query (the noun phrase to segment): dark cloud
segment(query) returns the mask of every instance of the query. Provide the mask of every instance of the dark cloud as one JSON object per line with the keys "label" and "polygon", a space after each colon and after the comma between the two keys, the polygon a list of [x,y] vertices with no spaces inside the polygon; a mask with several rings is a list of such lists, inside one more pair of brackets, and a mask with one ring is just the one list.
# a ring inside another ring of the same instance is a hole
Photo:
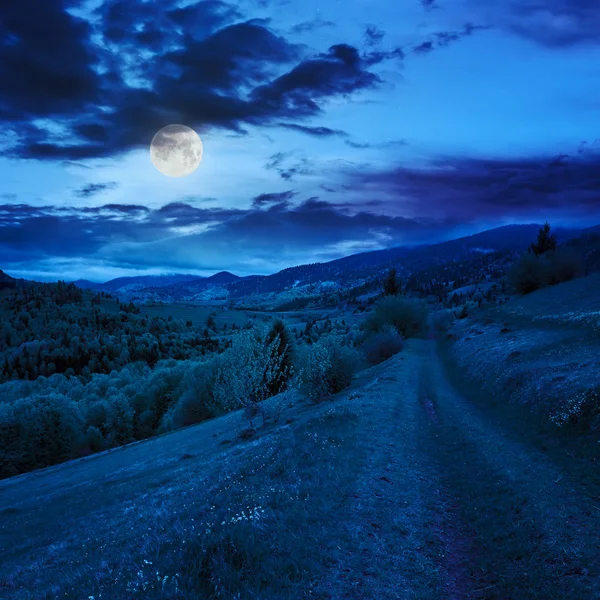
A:
{"label": "dark cloud", "polygon": [[465,37],[471,36],[474,32],[489,29],[489,26],[475,25],[471,23],[466,23],[460,31],[447,31],[437,32],[432,35],[432,39],[423,42],[413,48],[413,52],[417,54],[426,54],[438,48],[445,47]]}
{"label": "dark cloud", "polygon": [[279,126],[285,128],[301,132],[314,137],[334,137],[332,136],[346,137],[348,134],[342,130],[334,129],[323,126],[307,126],[291,123],[280,123]]}
{"label": "dark cloud", "polygon": [[405,57],[405,53],[403,49],[398,47],[386,50],[372,50],[363,54],[363,60],[366,65],[370,66],[378,64],[388,60],[403,60]]}
{"label": "dark cloud", "polygon": [[296,176],[301,175],[305,176],[313,174],[314,170],[314,166],[308,158],[304,157],[297,158],[294,153],[288,153],[278,152],[271,156],[265,165],[265,169],[270,170],[274,170],[279,173],[280,177],[286,181],[290,181],[294,180]]}
{"label": "dark cloud", "polygon": [[406,140],[391,140],[383,142],[374,143],[366,142],[359,142],[350,140],[346,140],[345,144],[353,148],[360,149],[381,149],[399,147],[407,146],[408,145]]}
{"label": "dark cloud", "polygon": [[377,75],[365,69],[365,65],[355,47],[345,44],[338,44],[331,47],[326,54],[321,54],[317,58],[304,61],[285,74],[279,77],[269,84],[260,87],[254,90],[253,96],[257,104],[273,112],[284,112],[292,116],[310,116],[318,114],[321,109],[315,100],[322,97],[348,95],[359,90],[375,87],[381,80]]}
{"label": "dark cloud", "polygon": [[518,34],[544,46],[552,48],[562,48],[584,44],[600,44],[600,4],[595,0],[519,0],[496,5],[496,17],[503,26]]}
{"label": "dark cloud", "polygon": [[347,184],[356,191],[394,199],[402,204],[409,214],[444,216],[467,223],[489,219],[548,218],[554,215],[582,218],[588,215],[597,215],[600,210],[600,153],[583,151],[569,156],[510,159],[439,159],[425,168],[400,167],[388,170],[347,170],[346,177]]}
{"label": "dark cloud", "polygon": [[5,120],[19,121],[34,117],[53,117],[72,114],[99,100],[100,79],[93,69],[96,58],[89,39],[91,31],[89,24],[70,15],[66,10],[66,4],[60,0],[20,0],[16,2],[0,2],[0,97],[0,110]]}
{"label": "dark cloud", "polygon": [[116,188],[118,184],[115,182],[107,182],[105,183],[91,183],[87,184],[83,187],[75,191],[75,195],[81,198],[86,198],[97,194],[103,191]]}
{"label": "dark cloud", "polygon": [[290,33],[295,34],[299,34],[306,33],[314,31],[318,29],[327,28],[331,28],[335,27],[335,23],[331,21],[327,21],[319,18],[316,18],[315,20],[302,22],[297,24],[291,28]]}
{"label": "dark cloud", "polygon": [[[329,193],[338,195],[341,201],[327,201],[315,196],[297,203],[295,190],[264,193],[255,197],[249,209],[201,208],[185,202],[176,202],[154,209],[139,205],[115,204],[83,208],[0,204],[0,263],[9,271],[12,264],[35,264],[46,259],[102,262],[110,266],[139,268],[149,266],[173,269],[230,268],[241,272],[272,271],[285,266],[345,255],[351,252],[448,238],[458,228],[522,220],[530,221],[572,219],[593,223],[600,215],[600,153],[594,145],[582,144],[576,152],[535,158],[439,159],[419,168],[403,166],[386,169],[364,166],[340,167],[331,185],[321,187]],[[292,153],[272,155],[268,168],[287,171],[300,159]]]}
{"label": "dark cloud", "polygon": [[264,193],[257,196],[253,199],[252,206],[258,208],[268,205],[274,205],[278,207],[287,206],[289,205],[289,201],[297,194],[292,189],[284,192],[268,193]]}
{"label": "dark cloud", "polygon": [[[68,260],[100,262],[108,266],[137,267],[152,265],[170,269],[226,267],[243,269],[244,260],[269,260],[273,271],[280,259],[299,263],[305,262],[308,252],[321,252],[323,247],[339,245],[336,256],[344,255],[345,242],[379,244],[378,240],[397,241],[414,237],[415,233],[427,229],[417,221],[375,213],[369,208],[350,211],[350,205],[329,203],[314,197],[294,206],[289,203],[294,191],[258,195],[252,208],[245,210],[221,209],[200,209],[181,202],[172,203],[157,209],[134,205],[110,205],[80,209],[73,207],[34,207],[22,204],[0,206],[0,263],[10,271],[12,263],[37,264],[46,260],[57,262]],[[188,233],[198,225],[204,226],[200,233]]]}
{"label": "dark cloud", "polygon": [[[333,45],[326,53],[302,59],[308,49],[293,44],[270,29],[266,20],[239,21],[242,17],[237,6],[218,0],[208,0],[181,8],[172,0],[159,3],[128,0],[107,0],[97,10],[93,26],[70,15],[60,0],[49,0],[41,5],[29,0],[1,8],[0,78],[11,83],[0,88],[0,116],[12,122],[12,129],[18,141],[4,151],[7,156],[69,161],[114,155],[132,148],[148,146],[155,131],[172,122],[182,122],[205,129],[217,127],[244,134],[246,124],[268,125],[282,118],[300,119],[320,114],[322,98],[345,96],[378,85],[381,79],[367,68],[394,56],[394,51],[370,53],[361,58],[356,48],[346,44]],[[50,129],[32,119],[52,115],[67,131],[58,141]],[[314,135],[327,135],[327,129],[309,128],[302,131]],[[328,22],[316,20],[312,26],[331,26]],[[103,39],[99,46],[91,42]]]}
{"label": "dark cloud", "polygon": [[414,47],[413,51],[416,53],[428,53],[434,50],[433,42],[429,41],[426,41]]}
{"label": "dark cloud", "polygon": [[375,25],[367,25],[364,35],[366,45],[370,46],[379,44],[385,36],[385,32],[379,28]]}

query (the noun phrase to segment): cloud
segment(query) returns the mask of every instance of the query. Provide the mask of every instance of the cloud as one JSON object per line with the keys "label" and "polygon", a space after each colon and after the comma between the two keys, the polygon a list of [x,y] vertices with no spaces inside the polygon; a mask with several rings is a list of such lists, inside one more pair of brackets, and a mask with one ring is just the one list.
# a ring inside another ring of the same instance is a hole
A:
{"label": "cloud", "polygon": [[268,193],[264,193],[257,196],[253,199],[252,206],[255,208],[259,208],[269,204],[278,206],[289,205],[289,201],[297,194],[292,189],[284,192]]}
{"label": "cloud", "polygon": [[81,198],[86,198],[97,194],[105,190],[112,189],[116,188],[119,185],[115,182],[108,182],[104,183],[90,183],[75,191],[75,195]]}
{"label": "cloud", "polygon": [[322,112],[315,99],[325,97],[349,95],[357,91],[374,87],[382,81],[377,75],[367,70],[355,47],[345,44],[338,44],[329,48],[328,52],[302,62],[290,71],[271,82],[254,90],[253,96],[258,105],[275,112],[284,112],[292,116],[312,116]]}
{"label": "cloud", "polygon": [[375,244],[379,247],[382,238],[398,242],[405,239],[414,239],[418,232],[432,231],[430,227],[415,220],[375,213],[371,209],[382,206],[375,203],[361,207],[326,202],[315,197],[292,206],[289,201],[296,195],[291,191],[261,194],[255,198],[251,209],[241,210],[220,208],[200,209],[181,202],[171,203],[157,209],[136,205],[108,205],[88,208],[16,205],[0,205],[0,264],[10,272],[11,265],[34,270],[37,265],[49,260],[52,264],[82,261],[96,264],[103,263],[108,268],[142,268],[151,266],[168,270],[226,268],[249,272],[257,261],[263,265],[263,272],[305,262],[313,256],[321,256],[323,252],[342,257],[349,244]]}
{"label": "cloud", "polygon": [[66,5],[60,0],[46,0],[42,3],[35,0],[22,0],[18,2],[2,2],[0,8],[0,81],[5,82],[0,88],[0,111],[4,120],[16,122],[25,121],[33,117],[54,117],[73,114],[100,100],[100,79],[93,69],[97,59],[90,40],[91,28],[89,24],[73,16],[66,11]]}
{"label": "cloud", "polygon": [[490,220],[507,220],[523,218],[549,218],[553,215],[568,218],[600,218],[600,153],[592,151],[580,151],[571,155],[513,158],[440,158],[421,168],[399,166],[391,169],[346,169],[345,181],[348,186],[356,192],[395,200],[407,216],[447,218],[465,223]]}
{"label": "cloud", "polygon": [[297,158],[294,152],[285,153],[279,152],[270,156],[268,161],[265,165],[265,169],[277,171],[280,177],[287,181],[292,181],[299,175],[306,176],[314,173],[314,164],[308,158],[304,157]]}
{"label": "cloud", "polygon": [[331,137],[335,136],[346,137],[348,134],[342,130],[334,129],[322,126],[307,126],[291,123],[281,123],[277,126],[301,132],[314,137]]}
{"label": "cloud", "polygon": [[308,33],[314,31],[318,29],[327,28],[335,28],[335,23],[331,21],[324,20],[320,18],[315,19],[310,21],[305,21],[297,24],[292,27],[290,31],[293,34],[297,34]]}
{"label": "cloud", "polygon": [[418,45],[413,48],[413,52],[417,54],[426,54],[431,52],[438,48],[446,47],[452,43],[460,40],[463,38],[471,36],[474,32],[489,29],[489,26],[477,25],[470,23],[466,23],[460,31],[445,31],[437,32],[432,35],[432,39],[427,40]]}
{"label": "cloud", "polygon": [[363,60],[366,65],[371,66],[376,65],[385,61],[390,60],[402,61],[405,57],[405,53],[403,49],[399,47],[397,47],[387,50],[372,50],[363,54]]}
{"label": "cloud", "polygon": [[[95,157],[113,156],[133,148],[147,147],[155,131],[172,122],[183,122],[202,129],[221,128],[244,135],[246,125],[269,125],[283,118],[297,120],[321,114],[323,99],[349,95],[381,84],[379,76],[369,71],[370,66],[398,55],[391,51],[374,52],[361,57],[355,47],[343,43],[334,45],[327,52],[309,56],[307,48],[292,43],[270,29],[268,20],[244,20],[237,6],[218,0],[208,0],[181,8],[172,0],[161,3],[107,0],[95,11],[95,20],[87,22],[70,15],[61,0],[47,0],[41,10],[33,0],[28,0],[0,9],[0,19],[8,33],[0,44],[0,76],[12,85],[0,88],[0,116],[11,123],[12,134],[18,140],[4,149],[6,156],[47,160],[75,161]],[[303,132],[313,135],[326,135],[328,130],[308,127]],[[331,26],[328,22],[316,20],[312,26]],[[57,123],[62,129],[60,136],[52,129]],[[53,124],[38,119],[52,116]],[[46,38],[52,31],[52,42]]]}
{"label": "cloud", "polygon": [[406,140],[391,140],[383,142],[374,143],[366,142],[360,142],[349,140],[345,140],[345,144],[353,148],[360,149],[382,149],[407,146],[408,144]]}
{"label": "cloud", "polygon": [[365,40],[365,44],[369,46],[377,45],[381,42],[386,33],[375,25],[368,25],[365,30],[364,36]]}
{"label": "cloud", "polygon": [[594,0],[521,0],[505,3],[492,3],[494,16],[502,26],[541,45],[551,48],[562,48],[586,44],[592,45],[600,43],[600,5]]}
{"label": "cloud", "polygon": [[[600,219],[600,153],[596,145],[582,144],[577,150],[559,155],[517,158],[456,158],[440,157],[420,167],[410,166],[380,167],[337,162],[331,184],[320,187],[341,200],[329,201],[316,196],[297,202],[297,191],[265,192],[254,197],[248,209],[201,208],[180,200],[155,209],[135,204],[108,204],[97,207],[0,205],[0,263],[6,271],[26,264],[30,270],[45,261],[103,263],[108,268],[183,270],[231,269],[241,273],[270,272],[290,265],[331,259],[356,251],[447,239],[457,230],[522,221],[576,221],[590,224]],[[286,172],[301,159],[292,153],[272,155],[269,167]]]}

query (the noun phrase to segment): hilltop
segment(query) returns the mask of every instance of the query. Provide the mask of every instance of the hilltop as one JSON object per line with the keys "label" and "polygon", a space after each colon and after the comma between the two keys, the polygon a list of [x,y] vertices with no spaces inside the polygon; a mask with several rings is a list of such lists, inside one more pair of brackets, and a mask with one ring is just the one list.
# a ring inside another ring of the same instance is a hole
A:
{"label": "hilltop", "polygon": [[483,311],[455,325],[451,332],[457,339],[451,350],[453,358],[462,369],[465,377],[480,383],[492,397],[505,395],[514,402],[523,405],[540,417],[559,426],[574,427],[582,433],[597,434],[600,429],[600,413],[598,407],[600,400],[600,274],[596,274],[542,289],[522,297],[513,298],[509,303]]}
{"label": "hilltop", "polygon": [[[77,286],[112,292],[127,301],[142,302],[222,302],[238,308],[276,310],[300,309],[309,306],[333,306],[345,302],[356,302],[357,298],[379,289],[382,277],[393,266],[409,291],[421,291],[425,294],[439,295],[445,286],[456,281],[466,285],[499,278],[517,254],[525,250],[539,229],[539,224],[526,225],[510,225],[436,244],[394,248],[356,254],[324,263],[317,263],[291,267],[270,275],[254,275],[239,277],[228,272],[220,272],[208,278],[184,275],[120,278],[101,284],[78,281]],[[559,243],[570,243],[588,255],[589,270],[600,268],[597,251],[593,252],[590,248],[600,246],[597,241],[600,225],[584,229],[557,228],[556,232]]]}

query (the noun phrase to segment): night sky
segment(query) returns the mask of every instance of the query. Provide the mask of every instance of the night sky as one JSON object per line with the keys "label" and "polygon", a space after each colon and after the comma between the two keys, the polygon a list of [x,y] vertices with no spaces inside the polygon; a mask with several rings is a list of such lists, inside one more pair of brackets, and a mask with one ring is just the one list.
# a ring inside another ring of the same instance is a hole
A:
{"label": "night sky", "polygon": [[[586,226],[600,223],[600,7],[598,0],[257,0],[184,2],[5,0],[0,8],[0,267],[14,277],[104,280],[123,275],[181,272],[209,275],[224,269],[240,275],[270,273],[292,265],[329,260],[364,250],[442,240],[504,224],[539,222]],[[191,176],[174,180],[159,173],[150,162],[149,144],[160,127],[175,123],[187,124],[200,134],[205,148],[202,163]]]}

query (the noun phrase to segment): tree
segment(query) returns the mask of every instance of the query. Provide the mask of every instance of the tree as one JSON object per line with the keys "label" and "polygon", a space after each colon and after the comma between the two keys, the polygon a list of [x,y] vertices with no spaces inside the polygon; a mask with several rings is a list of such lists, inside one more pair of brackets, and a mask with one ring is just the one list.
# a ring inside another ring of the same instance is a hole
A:
{"label": "tree", "polygon": [[383,284],[383,290],[385,295],[391,295],[395,296],[399,294],[400,288],[397,278],[396,273],[396,268],[392,267],[389,272]]}
{"label": "tree", "polygon": [[274,350],[278,358],[277,364],[280,364],[280,371],[270,378],[268,388],[270,395],[275,395],[281,393],[286,388],[288,380],[292,377],[294,357],[294,342],[289,331],[281,319],[276,319],[267,335],[265,343],[268,346],[274,343]]}
{"label": "tree", "polygon": [[541,256],[548,252],[555,250],[557,245],[556,235],[550,232],[551,226],[547,221],[539,230],[538,234],[537,241],[532,243],[529,248],[528,251],[536,256]]}

